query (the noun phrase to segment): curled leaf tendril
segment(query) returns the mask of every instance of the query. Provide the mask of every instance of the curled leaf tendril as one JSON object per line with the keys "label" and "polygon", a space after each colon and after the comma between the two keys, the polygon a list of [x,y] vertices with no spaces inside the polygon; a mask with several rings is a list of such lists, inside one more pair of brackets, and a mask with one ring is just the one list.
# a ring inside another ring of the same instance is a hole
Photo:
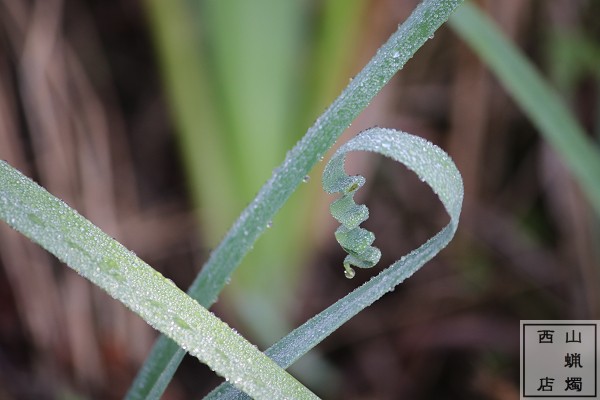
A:
{"label": "curled leaf tendril", "polygon": [[[338,174],[337,163],[329,163],[325,173],[332,179],[326,182],[330,183],[324,189],[330,193],[340,192],[342,196],[331,203],[330,208],[331,215],[341,224],[335,232],[336,239],[343,249],[348,253],[343,263],[345,270],[345,276],[350,279],[356,275],[352,266],[363,268],[371,268],[381,259],[381,251],[372,245],[376,235],[358,225],[368,219],[369,213],[367,206],[355,204],[354,197],[355,192],[365,184],[365,178],[359,175],[355,176],[348,176],[344,174]],[[342,154],[342,165],[344,160]]]}
{"label": "curled leaf tendril", "polygon": [[[366,206],[352,206],[353,201],[352,194],[364,184],[364,178],[357,176],[349,177],[344,171],[345,154],[350,151],[369,151],[381,154],[401,163],[414,172],[424,183],[428,184],[441,201],[450,218],[449,223],[439,232],[418,248],[405,255],[365,283],[329,307],[306,322],[264,352],[279,365],[286,368],[346,322],[408,278],[445,247],[453,237],[458,225],[464,194],[462,178],[451,158],[440,148],[420,137],[390,129],[373,128],[361,133],[340,147],[328,163],[323,174],[323,188],[330,193],[340,192],[343,196],[337,201],[349,203],[346,213],[335,208],[334,218],[343,220],[354,219],[361,222],[347,223],[358,226],[364,219]],[[211,399],[244,399],[248,398],[229,385],[225,384],[216,389],[207,397]]]}
{"label": "curled leaf tendril", "polygon": [[[343,263],[346,278],[352,278],[356,275],[352,265],[361,268],[370,268],[377,264],[381,257],[381,251],[372,245],[376,237],[372,232],[360,227],[361,223],[368,219],[369,213],[367,206],[355,204],[354,197],[355,192],[365,184],[365,178],[359,175],[353,176],[347,175],[344,169],[344,165],[346,154],[351,151],[370,151],[384,155],[404,164],[418,175],[422,180],[427,182],[444,202],[444,186],[435,181],[440,178],[438,173],[447,172],[450,165],[455,168],[449,157],[443,150],[424,139],[407,133],[390,129],[378,128],[371,128],[361,133],[338,149],[326,166],[323,173],[323,189],[329,193],[341,193],[341,197],[332,202],[330,209],[331,215],[341,224],[335,233],[336,240],[347,253]],[[462,187],[462,182],[455,187]]]}

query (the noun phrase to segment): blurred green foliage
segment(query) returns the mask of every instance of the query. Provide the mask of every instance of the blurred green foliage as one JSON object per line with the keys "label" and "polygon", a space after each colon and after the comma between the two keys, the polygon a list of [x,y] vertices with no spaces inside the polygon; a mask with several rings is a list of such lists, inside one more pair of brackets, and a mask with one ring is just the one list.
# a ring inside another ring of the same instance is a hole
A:
{"label": "blurred green foliage", "polygon": [[[152,24],[165,80],[170,96],[172,113],[177,125],[181,152],[205,242],[209,247],[216,245],[241,211],[245,207],[309,124],[343,87],[355,46],[358,22],[365,4],[364,0],[311,2],[307,0],[276,2],[265,0],[249,2],[238,0],[217,1],[177,0],[168,3],[149,0],[147,6]],[[298,266],[305,262],[311,227],[308,210],[318,201],[316,184],[298,191],[274,221],[271,229],[248,256],[233,281],[233,290],[225,290],[225,298],[233,298],[240,315],[260,344],[269,344],[290,330],[284,316],[289,307],[298,273]]]}

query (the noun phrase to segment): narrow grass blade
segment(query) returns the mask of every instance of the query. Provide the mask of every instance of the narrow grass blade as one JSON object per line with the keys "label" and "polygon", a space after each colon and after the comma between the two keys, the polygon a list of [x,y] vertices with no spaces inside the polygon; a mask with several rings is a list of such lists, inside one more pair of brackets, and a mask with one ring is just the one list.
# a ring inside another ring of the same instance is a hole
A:
{"label": "narrow grass blade", "polygon": [[474,6],[467,3],[457,11],[450,20],[451,26],[462,39],[466,41],[496,75],[516,101],[563,160],[578,182],[598,215],[600,215],[600,148],[584,131],[556,93],[546,82],[531,64],[502,34],[486,16]]}
{"label": "narrow grass blade", "polygon": [[151,325],[168,336],[219,374],[253,397],[263,399],[286,398],[313,399],[317,397],[223,322],[128,250],[60,200],[10,166],[4,161],[0,161],[0,218],[64,262],[76,271],[139,315]]}
{"label": "narrow grass blade", "polygon": [[[211,92],[208,79],[206,62],[200,53],[200,38],[195,25],[194,15],[191,15],[186,0],[145,0],[145,9],[160,63],[161,71],[167,92],[172,116],[177,125],[179,152],[186,171],[188,187],[193,201],[211,211],[202,215],[204,233],[222,235],[230,221],[234,220],[239,209],[235,190],[230,183],[234,173],[225,144],[225,138],[216,133],[223,131],[218,115],[218,110]],[[203,156],[198,155],[200,148]]]}
{"label": "narrow grass blade", "polygon": [[[347,127],[391,78],[435,32],[463,0],[424,0],[411,15],[379,50],[371,60],[327,110],[320,116],[306,134],[287,155],[283,163],[275,169],[272,176],[260,190],[257,196],[243,212],[220,244],[214,251],[187,292],[202,305],[208,308],[212,305],[235,269],[278,211],[305,177]],[[147,396],[151,392],[161,394],[165,387],[154,389],[159,383],[152,378],[158,376],[157,371],[174,374],[176,368],[166,372],[167,365],[177,364],[167,361],[173,358],[182,358],[183,350],[173,351],[170,356],[165,356],[163,350],[172,351],[172,346],[165,346],[166,338],[161,336],[135,380],[128,394],[127,399],[156,398]],[[162,379],[162,384],[168,380]]]}
{"label": "narrow grass blade", "polygon": [[[323,185],[326,191],[345,192],[349,184],[353,191],[353,179],[346,176],[343,167],[346,153],[350,151],[368,151],[380,153],[402,163],[415,172],[423,182],[427,183],[439,197],[450,217],[450,223],[437,234],[420,247],[394,263],[369,281],[302,325],[270,348],[265,353],[282,367],[286,368],[315,346],[344,323],[409,277],[447,245],[454,235],[458,224],[463,198],[463,183],[459,172],[449,156],[439,148],[422,138],[389,129],[374,128],[364,132],[342,146],[331,159],[324,172]],[[222,384],[204,399],[244,399],[248,397],[228,384]]]}
{"label": "narrow grass blade", "polygon": [[[353,58],[356,54],[356,44],[367,29],[360,24],[368,5],[368,0],[326,0],[319,3],[323,14],[320,24],[316,28],[317,34],[309,68],[309,81],[306,85],[308,89],[305,94],[306,99],[303,107],[307,110],[302,113],[310,116],[317,115],[336,97],[346,84],[348,78],[347,75],[352,72]],[[306,125],[303,121],[302,128]]]}

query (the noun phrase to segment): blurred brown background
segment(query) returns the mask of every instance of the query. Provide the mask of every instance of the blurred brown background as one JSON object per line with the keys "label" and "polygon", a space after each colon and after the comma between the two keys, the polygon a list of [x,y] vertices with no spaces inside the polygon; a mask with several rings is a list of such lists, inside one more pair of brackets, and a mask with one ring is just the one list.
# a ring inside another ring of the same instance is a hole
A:
{"label": "blurred brown background", "polygon": [[[339,329],[317,348],[339,378],[331,388],[314,389],[326,398],[353,399],[516,399],[519,393],[519,319],[598,319],[599,223],[567,170],[490,73],[448,27],[444,27],[418,53],[361,116],[358,126],[378,125],[405,130],[436,142],[452,155],[464,178],[466,194],[461,224],[452,244],[406,283]],[[210,251],[200,235],[184,179],[169,111],[143,2],[106,0],[0,0],[0,157],[43,185],[183,288],[187,288]],[[0,223],[0,399],[34,399],[122,398],[157,334],[140,319],[20,235]],[[600,2],[592,0],[512,0],[479,2],[559,90],[588,133],[600,138],[599,66],[578,65],[565,51],[563,38],[575,34],[581,40],[600,45]],[[366,227],[375,232],[385,266],[419,245],[445,224],[445,216],[434,195],[407,171],[386,160],[372,158],[362,199],[372,210]],[[341,265],[344,253],[330,236],[314,249],[303,273],[291,318],[298,325],[356,287],[375,272],[359,271],[355,280],[344,280]],[[363,34],[347,78],[351,77],[416,5],[416,1],[371,0],[366,2]],[[164,399],[200,398],[220,381],[195,359],[185,359]],[[244,332],[218,303],[215,312]]]}

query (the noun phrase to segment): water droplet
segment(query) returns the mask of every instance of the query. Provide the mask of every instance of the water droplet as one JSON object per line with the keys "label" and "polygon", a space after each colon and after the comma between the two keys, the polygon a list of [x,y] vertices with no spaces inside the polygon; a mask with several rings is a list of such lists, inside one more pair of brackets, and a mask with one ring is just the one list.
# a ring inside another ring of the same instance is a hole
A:
{"label": "water droplet", "polygon": [[268,221],[268,222],[266,226],[267,228],[271,228],[272,226],[272,221]]}
{"label": "water droplet", "polygon": [[175,287],[177,287],[177,286],[171,279],[167,278],[166,277],[167,282],[171,285]]}
{"label": "water droplet", "polygon": [[348,265],[344,265],[345,270],[344,273],[345,277],[348,279],[352,279],[355,275],[355,270],[351,267]]}
{"label": "water droplet", "polygon": [[397,52],[394,52],[392,56],[394,57],[392,58],[399,58],[400,56],[400,55],[399,51],[395,51]]}
{"label": "water droplet", "polygon": [[310,178],[310,176],[309,175],[305,175],[302,180],[305,183],[309,182]]}

